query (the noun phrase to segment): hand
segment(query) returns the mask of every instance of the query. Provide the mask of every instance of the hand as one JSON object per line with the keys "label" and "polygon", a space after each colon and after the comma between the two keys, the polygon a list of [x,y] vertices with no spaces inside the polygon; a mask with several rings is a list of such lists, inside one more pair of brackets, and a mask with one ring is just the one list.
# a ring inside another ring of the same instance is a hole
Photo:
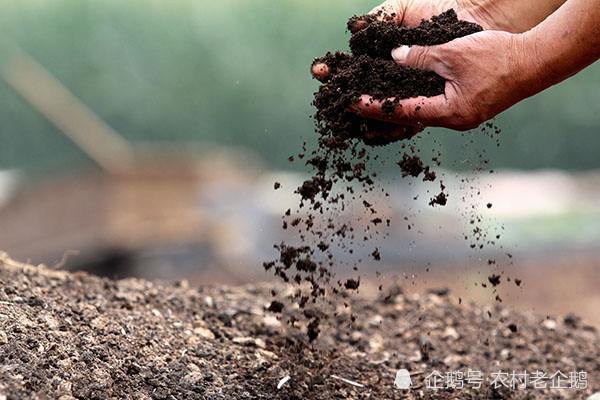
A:
{"label": "hand", "polygon": [[484,31],[455,40],[442,45],[427,47],[415,46],[411,47],[403,46],[391,52],[394,60],[401,65],[434,71],[446,80],[445,94],[433,97],[422,97],[400,100],[392,114],[382,112],[382,102],[374,100],[369,95],[363,95],[360,101],[351,108],[360,116],[407,126],[414,126],[418,128],[425,126],[441,126],[459,130],[472,129],[523,99],[539,91],[536,81],[536,67],[521,35],[497,31]]}

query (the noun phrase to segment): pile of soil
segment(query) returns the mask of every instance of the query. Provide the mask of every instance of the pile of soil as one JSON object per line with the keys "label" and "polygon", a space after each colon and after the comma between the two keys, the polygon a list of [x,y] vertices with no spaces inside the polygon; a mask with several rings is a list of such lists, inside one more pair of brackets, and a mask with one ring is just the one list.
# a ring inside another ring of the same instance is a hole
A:
{"label": "pile of soil", "polygon": [[[281,315],[270,312],[272,286],[218,287],[190,287],[184,282],[171,285],[132,279],[116,281],[25,265],[0,257],[0,398],[7,399],[304,399],[364,398],[451,399],[483,398],[496,399],[515,399],[582,398],[600,389],[600,334],[571,315],[561,320],[511,312],[498,305],[488,309],[459,303],[442,289],[420,296],[406,296],[398,286],[375,300],[358,298],[350,301],[344,313],[353,312],[365,316],[349,331],[327,328],[312,346],[307,346],[304,337],[281,321],[292,311],[284,309]],[[442,372],[480,370],[486,374],[497,371],[587,371],[588,388],[584,390],[493,390],[487,381],[478,391],[469,388],[430,390],[424,385],[424,378],[435,370]],[[412,373],[412,390],[394,390],[395,373],[402,367]]]}
{"label": "pile of soil", "polygon": [[[291,157],[290,161],[301,160],[311,169],[312,177],[295,190],[301,200],[298,209],[286,211],[283,217],[283,228],[296,230],[300,241],[296,244],[280,243],[275,245],[280,258],[264,263],[264,267],[286,282],[298,285],[294,302],[302,308],[324,299],[335,311],[319,317],[310,312],[304,314],[311,322],[308,336],[313,339],[318,336],[318,326],[325,317],[335,316],[336,296],[345,297],[349,291],[357,290],[360,285],[359,276],[346,282],[333,279],[337,264],[334,258],[334,248],[352,255],[358,242],[365,243],[377,238],[391,223],[391,219],[375,208],[372,194],[382,192],[389,196],[385,188],[378,186],[377,177],[372,168],[379,157],[371,152],[372,146],[387,145],[415,133],[413,128],[402,129],[400,136],[397,126],[361,118],[347,110],[365,93],[384,101],[385,111],[392,113],[398,99],[420,96],[434,96],[444,93],[445,80],[433,72],[404,67],[397,64],[391,59],[391,50],[401,45],[434,45],[447,42],[456,38],[481,31],[482,27],[469,22],[459,21],[455,12],[450,10],[414,28],[402,28],[393,20],[370,15],[352,17],[347,24],[352,33],[349,43],[352,54],[336,52],[314,60],[313,67],[321,65],[328,73],[319,75],[323,83],[314,98],[316,128],[318,135],[318,147],[309,152],[304,145],[301,153]],[[414,143],[405,142],[399,146],[399,175],[429,182],[438,182],[440,192],[425,200],[432,206],[445,206],[449,200],[445,185],[437,176],[433,167],[441,165],[438,156],[432,158],[432,165],[426,165]],[[359,230],[360,221],[344,222],[337,219],[350,203],[364,205],[368,226],[363,230]],[[369,252],[375,261],[382,260],[376,243]],[[278,190],[282,186],[275,183],[274,188]],[[308,291],[301,287],[309,283]]]}

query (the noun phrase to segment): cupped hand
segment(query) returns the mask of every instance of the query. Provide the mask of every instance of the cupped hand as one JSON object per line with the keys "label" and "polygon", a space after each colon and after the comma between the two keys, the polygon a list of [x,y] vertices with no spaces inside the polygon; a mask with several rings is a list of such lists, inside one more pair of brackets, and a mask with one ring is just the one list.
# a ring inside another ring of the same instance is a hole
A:
{"label": "cupped hand", "polygon": [[358,103],[352,106],[352,110],[363,117],[389,122],[404,126],[440,126],[460,130],[472,129],[523,99],[537,92],[536,79],[536,65],[521,35],[497,31],[484,31],[440,45],[427,47],[416,46],[396,48],[392,53],[394,60],[404,66],[434,71],[446,80],[444,94],[432,97],[421,97],[399,100],[392,114],[381,111],[383,102],[372,99],[369,95],[363,95]]}

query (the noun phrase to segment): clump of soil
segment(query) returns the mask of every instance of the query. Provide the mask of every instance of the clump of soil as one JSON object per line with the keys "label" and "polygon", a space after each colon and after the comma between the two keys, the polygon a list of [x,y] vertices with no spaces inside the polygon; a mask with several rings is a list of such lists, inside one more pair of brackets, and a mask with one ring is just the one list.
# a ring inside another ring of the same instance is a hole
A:
{"label": "clump of soil", "polygon": [[[304,346],[302,338],[282,321],[293,317],[296,310],[284,308],[276,315],[266,310],[272,290],[289,290],[278,285],[234,287],[190,287],[184,282],[171,285],[132,279],[117,281],[20,264],[0,256],[0,399],[153,399],[160,400],[183,399],[388,399],[400,396],[412,399],[518,399],[585,398],[600,390],[600,334],[576,317],[552,318],[513,312],[498,305],[488,310],[469,304],[458,305],[445,291],[420,296],[403,294],[401,287],[394,287],[378,299],[349,298],[345,314],[365,315],[349,332],[335,325],[321,327],[314,321],[308,331],[313,335],[321,334],[316,346]],[[587,388],[562,390],[540,389],[493,389],[491,373],[519,371],[554,373],[587,372]],[[478,390],[472,388],[427,390],[425,377],[436,370],[443,374],[468,370],[482,371],[485,379]],[[394,388],[395,373],[402,368],[409,370],[412,376],[412,389],[401,391]],[[286,376],[290,377],[278,388]]]}
{"label": "clump of soil", "polygon": [[[293,212],[289,209],[283,217],[283,228],[297,230],[301,244],[293,245],[282,243],[275,246],[280,255],[278,260],[264,263],[264,268],[272,271],[284,281],[296,284],[298,288],[294,300],[303,309],[329,294],[345,297],[348,291],[358,291],[360,278],[331,284],[335,264],[333,244],[350,254],[354,251],[354,240],[366,242],[379,233],[378,227],[390,226],[390,219],[376,210],[369,199],[370,193],[384,189],[377,186],[375,173],[371,172],[371,163],[378,158],[370,154],[370,147],[386,145],[413,136],[417,129],[361,118],[347,110],[365,93],[379,100],[385,100],[383,109],[391,115],[399,99],[421,96],[435,96],[444,93],[445,80],[433,72],[402,67],[391,59],[391,50],[401,45],[434,45],[480,31],[481,27],[475,24],[459,20],[452,9],[413,28],[402,28],[391,19],[378,21],[375,16],[356,16],[351,18],[348,24],[352,33],[350,40],[351,55],[339,52],[329,53],[313,62],[313,67],[327,72],[318,76],[323,82],[313,100],[316,110],[314,117],[318,138],[318,147],[310,152],[304,145],[301,153],[289,160],[302,160],[312,171],[312,176],[295,189],[300,198],[299,208]],[[419,178],[433,183],[438,177],[432,167],[424,163],[414,145],[403,144],[400,148],[399,171],[403,177]],[[352,226],[335,218],[351,202],[363,203],[369,212],[366,232],[359,232]],[[312,341],[318,336],[320,323],[334,316],[326,313],[317,317],[309,313],[308,337]],[[444,184],[440,181],[441,192],[429,200],[431,206],[445,206],[448,198]],[[374,260],[382,260],[378,248],[374,247],[369,252]],[[327,302],[336,310],[335,301],[329,297]]]}
{"label": "clump of soil", "polygon": [[422,172],[424,176],[422,181],[433,181],[437,178],[435,172],[431,171],[430,166],[425,166],[421,158],[415,155],[410,155],[405,153],[402,158],[398,163],[402,172],[402,176],[405,177],[407,176],[418,177]]}

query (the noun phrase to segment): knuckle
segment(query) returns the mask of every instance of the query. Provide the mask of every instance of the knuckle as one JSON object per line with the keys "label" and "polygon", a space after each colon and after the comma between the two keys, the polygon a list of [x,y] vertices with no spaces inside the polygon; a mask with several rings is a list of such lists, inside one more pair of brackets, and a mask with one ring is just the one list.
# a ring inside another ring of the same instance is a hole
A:
{"label": "knuckle", "polygon": [[416,49],[414,57],[414,65],[419,69],[423,69],[427,65],[427,61],[429,57],[430,50],[426,47],[420,47]]}

